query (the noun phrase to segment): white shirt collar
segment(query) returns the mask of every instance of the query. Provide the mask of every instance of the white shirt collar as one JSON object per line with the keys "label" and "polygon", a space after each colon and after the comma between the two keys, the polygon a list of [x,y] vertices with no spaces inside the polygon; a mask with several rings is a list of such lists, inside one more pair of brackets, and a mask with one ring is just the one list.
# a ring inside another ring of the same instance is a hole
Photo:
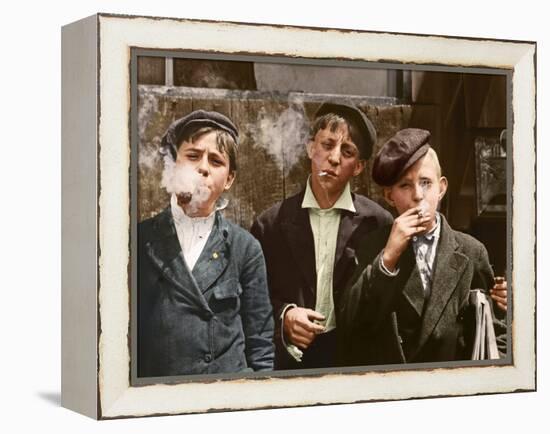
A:
{"label": "white shirt collar", "polygon": [[216,211],[205,217],[190,217],[186,215],[182,208],[178,204],[176,194],[172,195],[170,204],[176,232],[182,253],[189,270],[193,269],[201,254],[213,229],[216,217]]}
{"label": "white shirt collar", "polygon": [[178,203],[176,194],[172,194],[171,197],[170,203],[172,215],[175,221],[182,222],[201,222],[206,221],[210,219],[214,219],[216,211],[220,211],[226,208],[228,204],[228,200],[225,198],[221,198],[217,201],[215,210],[209,215],[205,217],[188,217]]}
{"label": "white shirt collar", "polygon": [[174,220],[177,223],[186,224],[190,224],[193,222],[204,222],[214,218],[215,211],[209,215],[205,217],[189,217],[178,204],[176,195],[172,193],[171,200],[171,209]]}
{"label": "white shirt collar", "polygon": [[[350,183],[348,182],[345,187],[341,195],[334,204],[329,210],[333,210],[337,209],[346,210],[355,213],[356,211],[351,193]],[[302,208],[306,208],[321,209],[317,201],[311,188],[310,183],[311,177],[308,177],[306,185],[306,189],[302,203]]]}

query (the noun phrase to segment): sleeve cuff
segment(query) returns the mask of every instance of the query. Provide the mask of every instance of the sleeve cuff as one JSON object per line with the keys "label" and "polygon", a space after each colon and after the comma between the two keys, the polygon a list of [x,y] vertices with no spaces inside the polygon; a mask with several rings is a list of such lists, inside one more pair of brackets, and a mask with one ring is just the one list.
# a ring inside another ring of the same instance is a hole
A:
{"label": "sleeve cuff", "polygon": [[301,362],[302,360],[303,352],[299,348],[292,344],[287,343],[285,339],[284,326],[284,317],[287,311],[291,308],[297,307],[297,305],[293,303],[286,305],[283,309],[280,316],[281,324],[281,333],[280,333],[283,346],[284,346],[290,356],[297,362]]}
{"label": "sleeve cuff", "polygon": [[393,277],[397,276],[399,272],[399,268],[396,268],[393,272],[388,270],[384,263],[383,258],[383,250],[380,254],[379,267],[381,272],[385,274],[385,275],[389,277]]}

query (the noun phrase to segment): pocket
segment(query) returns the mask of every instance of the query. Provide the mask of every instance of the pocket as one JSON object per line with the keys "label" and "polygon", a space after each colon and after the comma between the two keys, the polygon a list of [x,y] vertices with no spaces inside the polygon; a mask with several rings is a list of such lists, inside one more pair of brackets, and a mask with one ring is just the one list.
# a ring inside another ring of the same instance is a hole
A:
{"label": "pocket", "polygon": [[213,297],[218,300],[222,300],[239,297],[242,292],[242,289],[237,279],[228,279],[230,280],[223,281],[217,284],[213,289]]}
{"label": "pocket", "polygon": [[225,281],[219,282],[216,286],[212,288],[212,295],[209,301],[209,305],[212,311],[225,323],[232,320],[240,312],[240,299],[239,297],[242,292],[242,289],[237,279],[230,279]]}

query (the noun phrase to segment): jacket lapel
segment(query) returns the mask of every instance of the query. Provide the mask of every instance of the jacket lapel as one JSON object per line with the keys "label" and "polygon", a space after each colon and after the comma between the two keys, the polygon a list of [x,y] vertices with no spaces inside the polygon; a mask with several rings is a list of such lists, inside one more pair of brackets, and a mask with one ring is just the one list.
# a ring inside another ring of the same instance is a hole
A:
{"label": "jacket lapel", "polygon": [[355,231],[357,230],[364,218],[364,217],[358,214],[347,211],[342,211],[337,238],[337,242],[334,261],[334,266],[333,285],[335,289],[340,288],[341,279],[345,277],[345,273],[348,269],[347,265],[351,262],[355,260],[355,251],[349,244],[351,238]]}
{"label": "jacket lapel", "polygon": [[220,276],[228,265],[229,259],[229,243],[227,240],[229,229],[219,212],[216,215],[216,221],[205,246],[196,264],[192,271],[193,276],[201,292],[204,293]]}
{"label": "jacket lapel", "polygon": [[170,208],[166,208],[162,213],[153,228],[154,232],[153,240],[146,244],[147,253],[153,263],[164,276],[176,289],[176,296],[186,303],[200,306],[206,310],[211,311],[201,293],[196,281],[185,263],[175,228]]}
{"label": "jacket lapel", "polygon": [[313,236],[309,219],[309,213],[307,209],[300,207],[305,193],[303,192],[295,198],[296,202],[287,208],[287,213],[281,223],[281,228],[287,243],[290,249],[290,253],[301,272],[307,284],[307,289],[315,301],[316,281],[316,275],[315,252]]}
{"label": "jacket lapel", "polygon": [[454,293],[463,271],[469,259],[464,255],[458,251],[459,246],[450,227],[443,216],[441,216],[441,233],[436,258],[431,294],[427,302],[419,338],[417,350],[411,359],[417,354],[432,334],[441,319],[442,315]]}
{"label": "jacket lapel", "polygon": [[349,279],[353,273],[355,264],[357,265],[356,249],[359,248],[359,242],[365,242],[365,235],[378,228],[379,223],[371,208],[365,205],[360,201],[356,200],[357,196],[351,192],[353,202],[356,212],[352,212],[345,210],[341,211],[341,218],[337,238],[337,242],[335,254],[333,286],[336,293],[347,284],[347,279]]}

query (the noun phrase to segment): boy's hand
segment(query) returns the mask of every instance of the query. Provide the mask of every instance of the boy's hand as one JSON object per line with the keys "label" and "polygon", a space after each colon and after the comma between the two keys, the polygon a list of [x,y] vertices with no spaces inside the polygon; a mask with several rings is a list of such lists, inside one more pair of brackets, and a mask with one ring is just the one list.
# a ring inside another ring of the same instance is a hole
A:
{"label": "boy's hand", "polygon": [[325,328],[322,326],[311,321],[314,320],[322,321],[326,318],[321,314],[311,309],[297,307],[293,307],[286,312],[283,321],[284,334],[291,343],[304,350],[308,348],[313,341],[316,335],[323,332]]}
{"label": "boy's hand", "polygon": [[408,210],[395,219],[392,227],[391,232],[385,247],[382,258],[385,267],[390,271],[394,271],[401,255],[407,247],[410,240],[414,235],[420,234],[427,230],[428,224],[433,217],[428,213],[422,214],[422,207],[415,207]]}
{"label": "boy's hand", "polygon": [[495,277],[495,285],[490,290],[490,295],[493,300],[499,308],[505,312],[507,311],[507,282],[501,277]]}

